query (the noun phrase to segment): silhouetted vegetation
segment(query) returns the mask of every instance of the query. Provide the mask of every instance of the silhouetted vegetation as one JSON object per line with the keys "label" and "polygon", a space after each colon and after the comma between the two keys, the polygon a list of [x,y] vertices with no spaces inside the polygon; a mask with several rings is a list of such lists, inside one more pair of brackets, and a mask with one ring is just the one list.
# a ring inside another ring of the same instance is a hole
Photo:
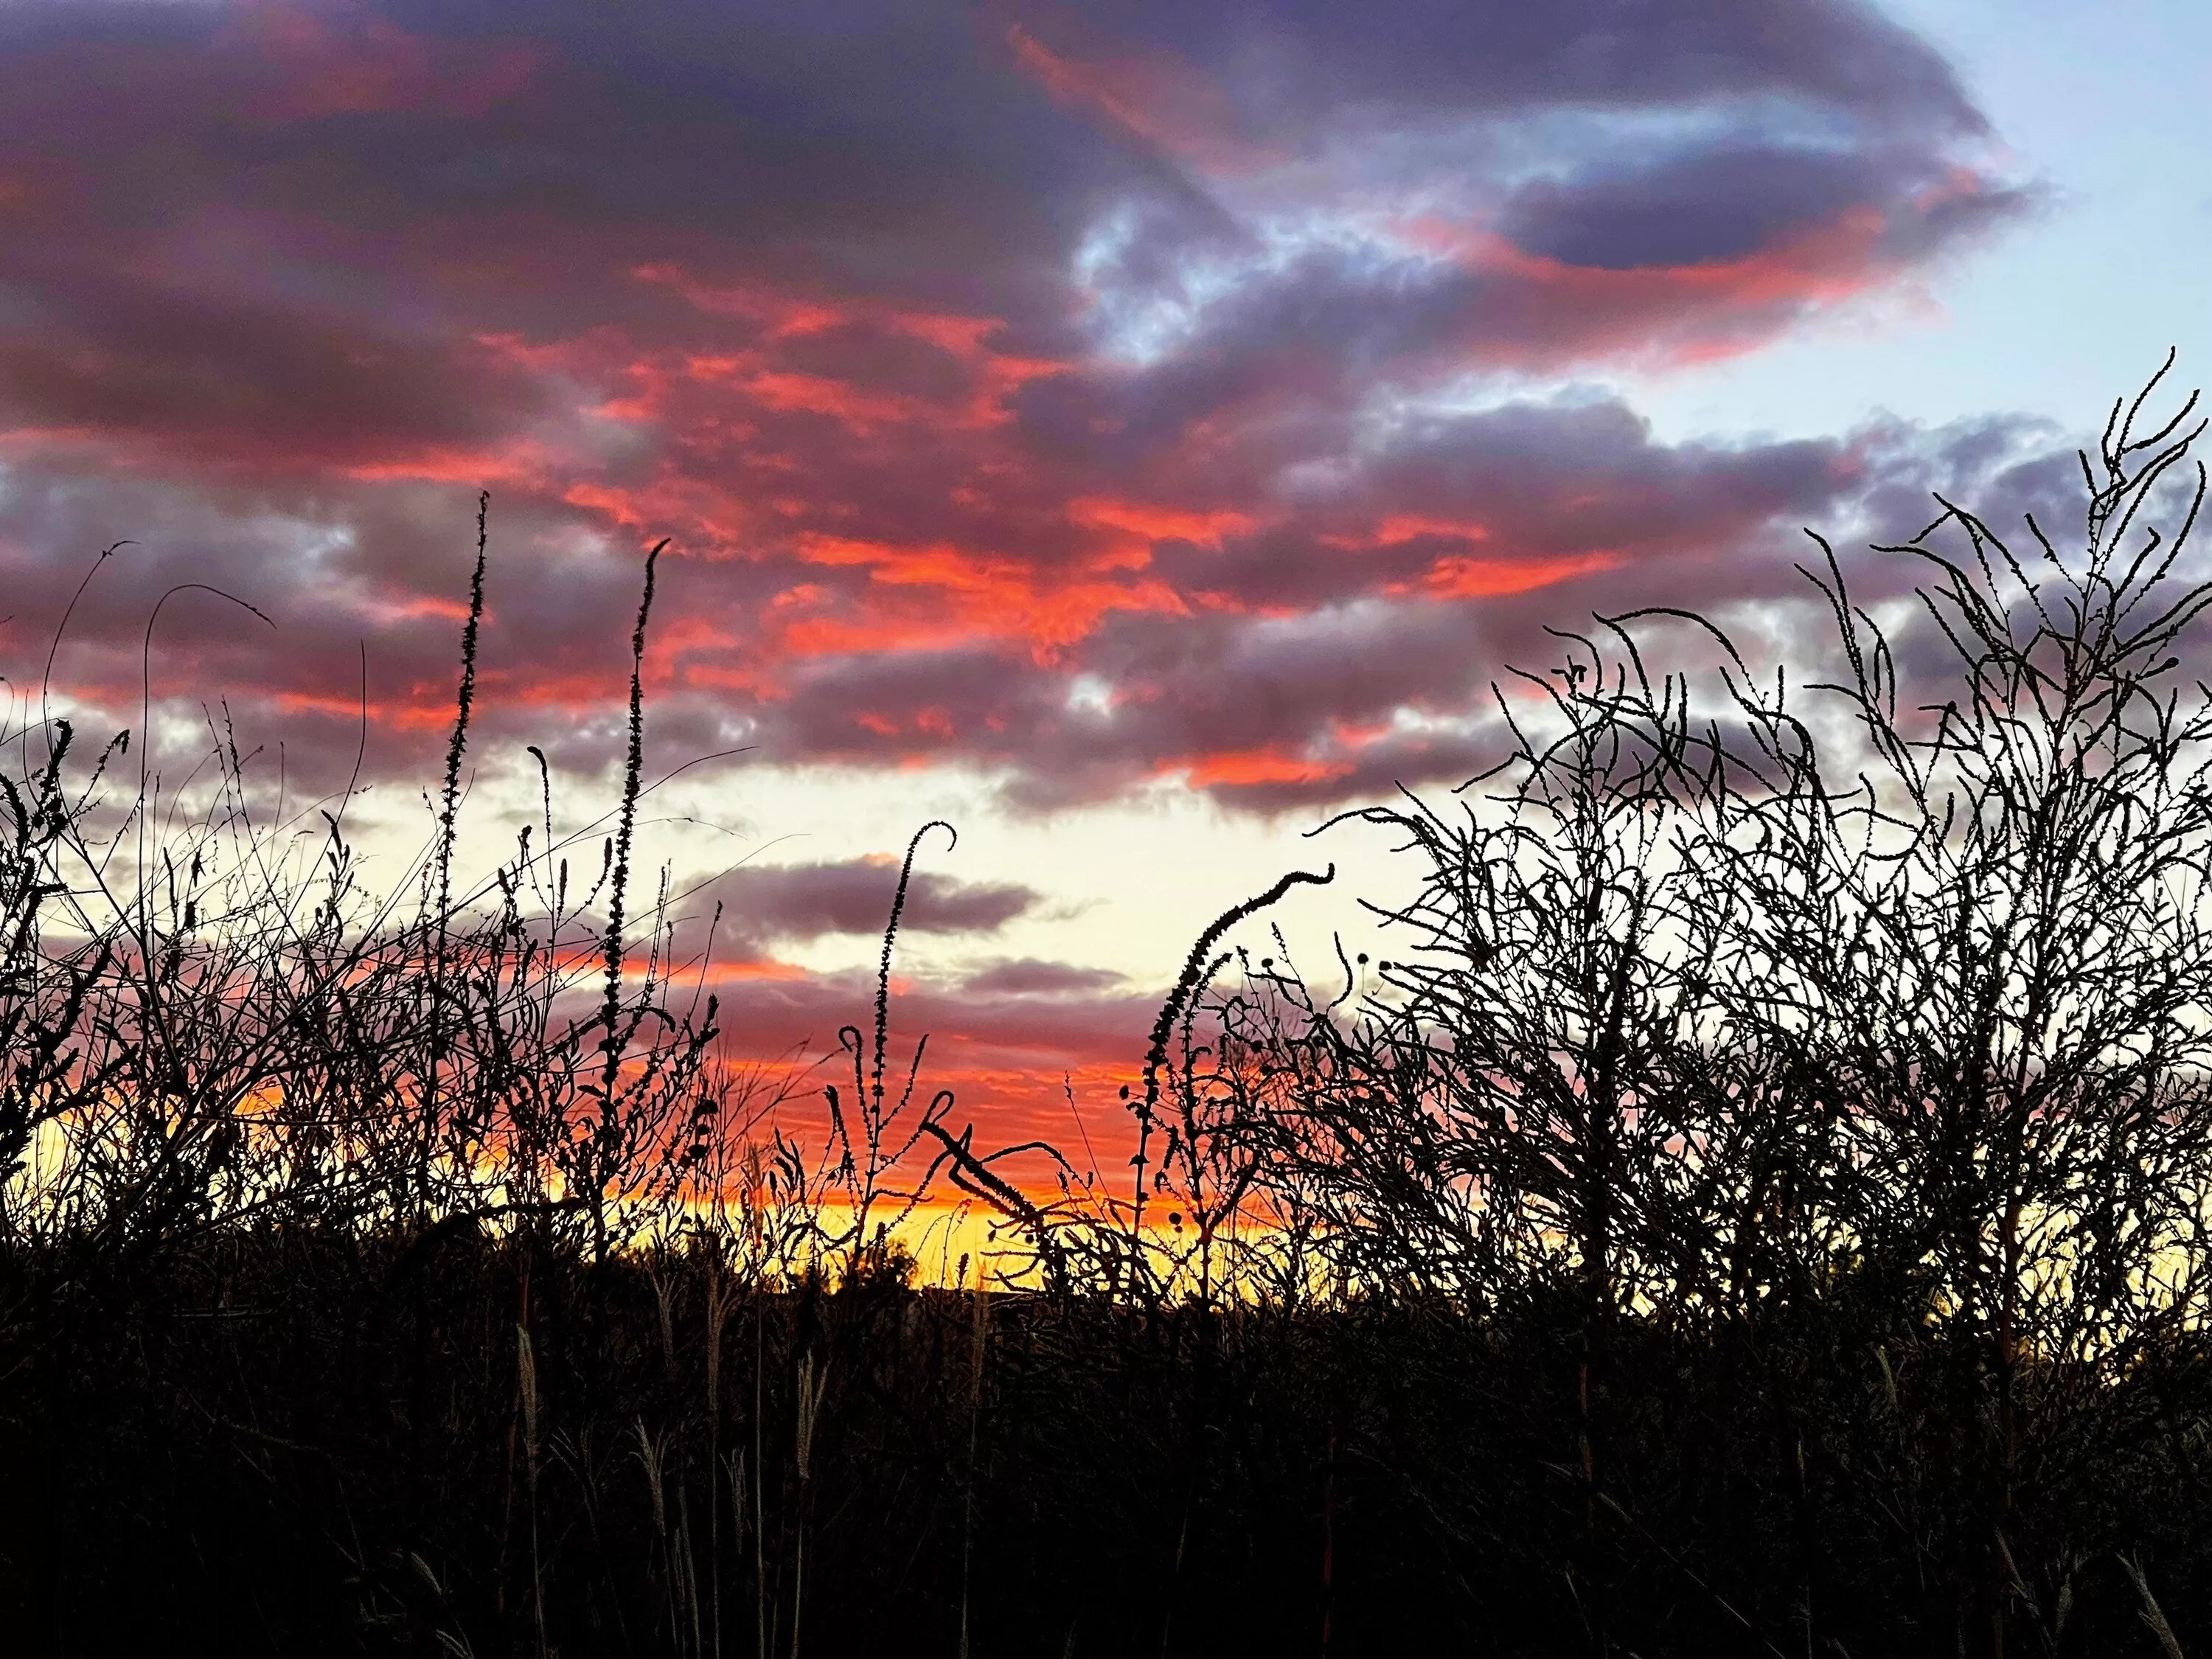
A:
{"label": "silhouetted vegetation", "polygon": [[[872,1026],[850,1025],[810,1139],[769,1118],[804,1077],[731,1059],[699,961],[679,952],[668,878],[641,903],[636,840],[653,561],[634,631],[625,769],[616,808],[574,830],[544,812],[480,889],[453,879],[484,573],[482,529],[454,722],[425,855],[395,893],[365,889],[339,805],[307,829],[271,811],[227,728],[210,733],[211,773],[179,794],[118,736],[97,751],[41,712],[0,787],[0,1620],[41,1653],[848,1654],[2168,1655],[2212,1643],[2212,694],[2183,667],[2211,592],[2187,545],[2206,489],[2192,414],[2145,416],[2146,395],[2117,410],[2085,471],[2079,537],[2029,521],[2011,538],[1960,505],[1890,556],[1922,562],[1916,612],[1856,604],[1826,544],[1808,574],[1832,622],[1826,684],[1757,672],[1717,626],[1681,611],[1607,617],[1499,691],[1500,764],[1452,796],[1363,809],[1423,878],[1413,901],[1379,911],[1394,956],[1316,976],[1229,942],[1307,872],[1233,908],[1198,941],[1122,1093],[1136,1153],[1123,1176],[1039,1147],[986,1148],[889,1032],[890,963],[919,831],[886,929]],[[906,1224],[941,1196],[990,1211],[1005,1254],[919,1284]]]}

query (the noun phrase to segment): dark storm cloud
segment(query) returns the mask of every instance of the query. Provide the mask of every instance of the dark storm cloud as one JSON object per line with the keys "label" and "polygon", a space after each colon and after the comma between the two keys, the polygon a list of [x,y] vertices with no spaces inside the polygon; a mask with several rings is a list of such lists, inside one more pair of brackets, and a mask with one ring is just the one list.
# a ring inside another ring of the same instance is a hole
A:
{"label": "dark storm cloud", "polygon": [[1743,257],[1799,227],[1820,222],[1872,195],[1880,180],[1879,158],[1867,154],[1729,148],[1667,160],[1659,166],[1561,181],[1542,180],[1517,191],[1507,203],[1500,228],[1515,245],[1528,252],[1576,265],[1609,269],[1690,264]]}
{"label": "dark storm cloud", "polygon": [[[726,924],[741,939],[762,942],[811,940],[832,933],[881,934],[890,915],[898,879],[898,866],[888,861],[859,861],[784,866],[749,866],[732,872],[713,883],[712,896],[725,906]],[[966,883],[926,871],[916,871],[909,881],[901,921],[902,928],[926,933],[988,934],[1031,908],[1039,895],[1018,883]]]}
{"label": "dark storm cloud", "polygon": [[95,433],[126,449],[133,439],[155,439],[180,459],[276,471],[325,467],[445,447],[487,445],[546,413],[546,391],[473,343],[368,331],[246,297],[187,291],[99,272],[75,272],[41,296],[26,326],[0,342],[0,408],[23,423]]}
{"label": "dark storm cloud", "polygon": [[1403,503],[1403,512],[1464,519],[1516,553],[1553,553],[1592,548],[1675,547],[1699,541],[1710,546],[1772,519],[1820,510],[1852,487],[1854,465],[1841,442],[1664,445],[1653,441],[1648,425],[1617,398],[1544,404],[1523,402],[1473,415],[1420,415],[1409,417],[1358,477],[1359,489],[1375,503]]}
{"label": "dark storm cloud", "polygon": [[[740,6],[670,0],[624,8],[480,3],[440,7],[19,7],[0,35],[0,118],[27,173],[19,213],[63,226],[84,249],[188,277],[237,239],[287,256],[228,273],[269,307],[309,307],[331,266],[426,319],[546,334],[613,320],[647,336],[680,322],[629,279],[635,264],[669,258],[854,293],[970,306],[1044,338],[1066,337],[1068,261],[1110,208],[1141,222],[1110,274],[1133,293],[1171,289],[1192,259],[1255,250],[1254,219],[1314,207],[1364,210],[1465,167],[1413,146],[1381,178],[1359,170],[1251,195],[1245,186],[1267,160],[1309,152],[1347,122],[1372,135],[1490,131],[1552,108],[1690,112],[1735,133],[1725,146],[1584,186],[1582,220],[1679,222],[1686,189],[1710,212],[1735,212],[1729,252],[1753,252],[1767,233],[1856,207],[1890,215],[1979,126],[1939,58],[1867,9],[1815,4],[1510,7],[1404,4],[1352,14],[1339,7],[1088,8],[1080,15],[949,5]],[[1486,284],[1396,281],[1399,303],[1378,305],[1376,270],[1315,252],[1287,282],[1259,283],[1250,297],[1289,327],[1368,310],[1354,355],[1365,362],[1467,334]],[[1601,120],[1564,142],[1601,176],[1609,150],[1648,158],[1649,134],[1609,134]],[[1831,146],[1820,162],[1775,126],[1777,103]],[[1255,149],[1243,166],[1209,148],[1207,122],[1218,120]],[[1223,313],[1231,356],[1261,328],[1249,303]],[[25,275],[48,298],[66,279],[67,247]],[[1750,181],[1764,199],[1747,219],[1722,186]],[[150,349],[120,319],[113,349]]]}
{"label": "dark storm cloud", "polygon": [[[1023,1064],[1045,1054],[1092,1061],[1125,1060],[1158,1007],[1158,997],[1140,992],[1115,993],[1095,985],[1089,994],[1041,995],[1029,988],[976,987],[972,981],[921,980],[902,987],[895,1001],[894,1034],[901,1044],[929,1032],[933,1056],[942,1061],[947,1042],[980,1051]],[[723,994],[733,1018],[797,1044],[803,1037],[826,1038],[873,998],[871,976],[857,972],[799,978],[739,977]]]}
{"label": "dark storm cloud", "polygon": [[964,994],[993,995],[1002,994],[1053,997],[1094,993],[1119,983],[1121,976],[1110,971],[1034,958],[1003,960],[964,977],[961,985]]}
{"label": "dark storm cloud", "polygon": [[1235,65],[1229,82],[1257,118],[1291,130],[1323,125],[1344,106],[1369,102],[1451,113],[1472,106],[1694,101],[1723,94],[1780,94],[1915,125],[1978,131],[1982,124],[1947,64],[1924,44],[1871,9],[1839,0],[1779,4],[1763,0],[1624,6],[1609,0],[1565,0],[1547,6],[1454,3],[1454,0],[1408,0],[1366,12],[1320,0],[1252,0],[1192,8],[1165,0],[1122,0],[1081,9],[1085,23],[1173,45],[1199,60]]}

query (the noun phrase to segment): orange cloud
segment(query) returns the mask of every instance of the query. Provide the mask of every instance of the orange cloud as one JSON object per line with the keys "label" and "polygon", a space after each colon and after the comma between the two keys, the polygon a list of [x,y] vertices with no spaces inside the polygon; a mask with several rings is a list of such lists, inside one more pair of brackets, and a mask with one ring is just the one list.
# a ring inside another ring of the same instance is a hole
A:
{"label": "orange cloud", "polygon": [[1346,775],[1353,769],[1348,763],[1323,761],[1292,753],[1275,745],[1240,751],[1229,751],[1178,761],[1161,769],[1164,774],[1182,773],[1192,785],[1198,787],[1289,783],[1316,783]]}
{"label": "orange cloud", "polygon": [[1343,532],[1319,537],[1323,544],[1348,549],[1368,549],[1396,545],[1426,535],[1477,542],[1487,539],[1492,532],[1486,525],[1475,521],[1409,514],[1384,515],[1370,530],[1360,532]]}
{"label": "orange cloud", "polygon": [[1184,615],[1187,607],[1171,588],[1156,580],[1120,583],[1085,580],[1050,583],[1030,564],[1013,558],[972,552],[945,542],[912,546],[810,532],[798,538],[799,555],[817,565],[865,567],[872,581],[892,586],[939,589],[946,598],[945,609],[923,616],[920,627],[905,633],[897,624],[876,623],[862,631],[833,622],[803,622],[785,632],[786,643],[796,649],[854,649],[864,638],[876,650],[902,636],[913,646],[977,636],[1025,641],[1042,662],[1092,632],[1103,615],[1114,611],[1148,611]]}
{"label": "orange cloud", "polygon": [[848,382],[818,375],[788,372],[764,372],[754,374],[743,384],[745,392],[766,407],[781,411],[799,410],[826,415],[841,422],[859,435],[869,435],[878,426],[912,422],[924,416],[928,406],[917,399],[871,393]]}
{"label": "orange cloud", "polygon": [[1607,552],[1591,553],[1546,559],[1511,559],[1448,558],[1437,561],[1418,584],[1391,584],[1382,590],[1399,597],[1417,590],[1439,599],[1496,598],[1532,592],[1559,582],[1616,568],[1622,562],[1618,555]]}
{"label": "orange cloud", "polygon": [[374,461],[356,464],[339,469],[343,477],[362,482],[410,481],[483,486],[496,484],[535,484],[549,469],[550,458],[540,447],[526,443],[507,446],[499,450],[483,450],[440,446]]}
{"label": "orange cloud", "polygon": [[1007,329],[1003,319],[920,308],[859,298],[831,301],[755,282],[709,283],[675,264],[642,264],[630,270],[634,280],[671,288],[703,313],[744,318],[761,325],[763,344],[750,350],[688,358],[684,368],[693,379],[739,381],[750,372],[751,389],[769,406],[805,408],[856,421],[942,420],[945,410],[924,398],[888,399],[830,376],[801,374],[777,366],[776,348],[827,333],[840,325],[866,325],[924,342],[959,360],[970,381],[970,394],[957,417],[962,423],[980,427],[1002,424],[1012,418],[1006,399],[1032,380],[1066,373],[1074,366],[1067,361],[1001,350],[991,342]]}
{"label": "orange cloud", "polygon": [[1218,548],[1225,534],[1247,532],[1255,521],[1250,514],[1232,510],[1184,509],[1164,504],[1090,496],[1075,498],[1068,506],[1068,515],[1075,523],[1123,530],[1149,541],[1179,539]]}

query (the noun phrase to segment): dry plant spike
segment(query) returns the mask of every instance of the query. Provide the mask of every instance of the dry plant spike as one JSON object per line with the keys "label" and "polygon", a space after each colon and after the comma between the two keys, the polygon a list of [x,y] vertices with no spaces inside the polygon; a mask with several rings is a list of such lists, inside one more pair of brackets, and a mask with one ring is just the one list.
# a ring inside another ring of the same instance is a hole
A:
{"label": "dry plant spike", "polygon": [[2123,1554],[2118,1559],[2136,1592],[2140,1603],[2140,1617],[2156,1639],[2166,1659],[2185,1659],[2183,1650],[2175,1634],[2154,1595],[2140,1562]]}
{"label": "dry plant spike", "polygon": [[533,1482],[539,1450],[539,1406],[534,1347],[526,1327],[517,1326],[518,1387],[525,1430],[525,1440]]}

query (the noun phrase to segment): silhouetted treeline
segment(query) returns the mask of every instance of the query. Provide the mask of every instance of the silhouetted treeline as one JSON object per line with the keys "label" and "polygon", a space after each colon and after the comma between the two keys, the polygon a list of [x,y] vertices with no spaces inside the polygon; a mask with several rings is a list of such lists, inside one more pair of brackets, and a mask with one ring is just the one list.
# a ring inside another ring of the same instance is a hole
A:
{"label": "silhouetted treeline", "polygon": [[[557,835],[552,808],[481,891],[453,884],[483,557],[434,835],[400,898],[361,890],[342,817],[273,826],[223,733],[216,785],[179,802],[118,741],[88,764],[59,720],[33,721],[4,797],[0,1232],[0,1617],[47,1653],[827,1654],[2183,1655],[2211,1644],[2212,697],[2187,665],[2211,593],[2188,544],[2205,487],[2190,403],[2161,423],[2136,398],[2085,459],[2082,520],[2007,535],[1954,504],[1893,559],[1922,561],[1913,605],[1858,603],[1825,544],[1808,574],[1830,621],[1808,685],[1752,665],[1709,620],[1649,611],[1561,636],[1564,665],[1500,688],[1501,764],[1455,794],[1357,812],[1399,835],[1419,895],[1381,913],[1392,956],[1304,976],[1286,945],[1239,947],[1297,872],[1199,939],[1124,1092],[1136,1156],[1118,1172],[1044,1148],[982,1148],[921,1062],[890,1053],[890,915],[875,1008],[850,1028],[811,1145],[768,1124],[793,1077],[733,1064],[678,951],[668,880],[641,907],[634,848],[644,708],[632,673],[625,789],[605,820]],[[903,1240],[935,1196],[991,1212],[1005,1253],[922,1285]]]}

